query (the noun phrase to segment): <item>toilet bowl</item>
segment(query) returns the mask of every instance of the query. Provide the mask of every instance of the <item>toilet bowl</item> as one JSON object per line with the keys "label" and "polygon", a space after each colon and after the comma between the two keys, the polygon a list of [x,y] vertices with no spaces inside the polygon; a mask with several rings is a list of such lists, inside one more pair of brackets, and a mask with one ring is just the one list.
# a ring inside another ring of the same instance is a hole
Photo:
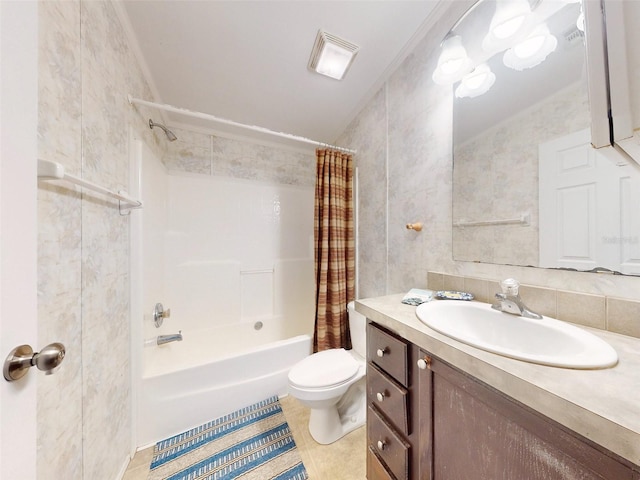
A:
{"label": "toilet bowl", "polygon": [[314,440],[321,444],[328,444],[332,443],[365,423],[366,409],[366,388],[365,377],[366,369],[365,352],[366,318],[355,311],[352,301],[348,306],[350,327],[353,350],[331,349],[312,354],[293,366],[288,375],[289,393],[310,409],[309,431]]}

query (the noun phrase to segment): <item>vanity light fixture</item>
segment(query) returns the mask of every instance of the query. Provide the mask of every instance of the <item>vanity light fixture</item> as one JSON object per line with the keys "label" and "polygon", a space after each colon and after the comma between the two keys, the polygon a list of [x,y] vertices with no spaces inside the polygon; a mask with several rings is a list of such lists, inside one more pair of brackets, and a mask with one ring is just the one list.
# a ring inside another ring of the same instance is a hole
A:
{"label": "vanity light fixture", "polygon": [[549,54],[555,51],[558,43],[556,37],[551,34],[546,24],[543,23],[537,26],[529,36],[525,39],[506,51],[503,57],[503,63],[508,67],[518,71],[537,66],[545,60]]}
{"label": "vanity light fixture", "polygon": [[473,66],[473,62],[468,56],[466,50],[462,44],[462,38],[458,35],[449,35],[442,43],[442,50],[438,60],[436,69],[431,77],[436,84],[443,85],[448,85],[460,80],[463,76],[472,70]]}
{"label": "vanity light fixture", "polygon": [[474,98],[487,92],[495,82],[496,78],[495,74],[490,69],[486,63],[482,63],[475,68],[474,70],[463,77],[460,85],[456,88],[455,93],[456,97],[461,98],[467,97],[470,98]]}
{"label": "vanity light fixture", "polygon": [[[472,43],[479,42],[480,38],[474,37],[474,32],[478,32],[480,36],[485,32],[477,27],[473,33],[464,29],[464,44],[461,35],[454,33],[462,21],[470,13],[468,12],[456,22],[443,40],[436,68],[432,75],[433,82],[440,85],[452,85],[460,81],[454,93],[457,98],[472,98],[486,93],[495,82],[496,77],[485,62],[494,55],[501,54],[505,67],[520,71],[540,65],[557,48],[558,40],[550,31],[547,25],[543,20],[564,5],[551,5],[542,0],[491,0],[495,5],[495,10],[491,20],[488,32],[482,40],[482,52],[475,52]],[[474,59],[469,57],[465,48],[465,43],[474,53]],[[581,3],[582,0],[558,0],[562,3]],[[578,26],[584,22],[582,14],[578,19]],[[541,14],[540,5],[544,3],[545,8]],[[483,1],[479,0],[472,9]],[[576,38],[580,37],[579,31]]]}
{"label": "vanity light fixture", "polygon": [[483,40],[482,47],[485,52],[490,53],[496,53],[510,46],[513,41],[521,32],[527,18],[531,13],[531,8],[528,0],[496,0],[496,11],[491,21],[488,33]]}
{"label": "vanity light fixture", "polygon": [[359,50],[358,46],[354,44],[325,31],[320,29],[317,34],[308,65],[308,69],[337,80],[341,80],[347,72]]}

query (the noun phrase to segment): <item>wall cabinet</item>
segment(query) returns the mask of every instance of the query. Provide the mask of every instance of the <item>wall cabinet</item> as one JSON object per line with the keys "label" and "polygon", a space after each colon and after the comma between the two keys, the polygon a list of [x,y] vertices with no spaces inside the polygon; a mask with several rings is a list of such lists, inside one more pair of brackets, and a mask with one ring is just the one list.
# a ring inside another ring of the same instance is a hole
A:
{"label": "wall cabinet", "polygon": [[[367,428],[368,442],[367,479],[426,480],[511,480],[516,479],[539,480],[638,480],[640,476],[637,468],[608,451],[475,379],[389,331],[372,323],[368,326],[368,364],[367,379],[368,409]],[[399,365],[405,365],[405,371],[398,370]]]}

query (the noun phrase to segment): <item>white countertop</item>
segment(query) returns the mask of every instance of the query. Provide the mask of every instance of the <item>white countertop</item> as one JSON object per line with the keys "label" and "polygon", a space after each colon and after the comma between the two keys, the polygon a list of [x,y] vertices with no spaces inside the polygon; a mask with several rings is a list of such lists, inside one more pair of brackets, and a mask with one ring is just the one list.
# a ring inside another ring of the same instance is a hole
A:
{"label": "white countertop", "polygon": [[640,339],[585,327],[581,327],[605,340],[618,352],[619,363],[612,368],[596,370],[576,370],[538,365],[508,358],[481,350],[457,341],[429,328],[418,319],[415,313],[416,307],[402,304],[403,294],[356,300],[356,310],[371,320],[387,328],[450,364],[626,459],[640,466]]}

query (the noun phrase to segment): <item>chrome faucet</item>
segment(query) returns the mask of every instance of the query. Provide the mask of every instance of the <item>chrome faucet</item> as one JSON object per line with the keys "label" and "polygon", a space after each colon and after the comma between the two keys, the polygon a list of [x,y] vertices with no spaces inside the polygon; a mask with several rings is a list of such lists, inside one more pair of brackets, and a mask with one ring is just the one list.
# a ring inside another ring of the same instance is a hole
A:
{"label": "chrome faucet", "polygon": [[182,335],[180,330],[177,334],[163,335],[161,335],[157,336],[156,344],[159,345],[163,345],[171,342],[178,341],[182,341],[183,339]]}
{"label": "chrome faucet", "polygon": [[519,288],[519,283],[516,279],[509,278],[501,282],[502,293],[496,293],[494,297],[500,301],[492,305],[492,308],[504,312],[532,319],[541,319],[543,316],[528,309],[522,300],[518,292]]}

